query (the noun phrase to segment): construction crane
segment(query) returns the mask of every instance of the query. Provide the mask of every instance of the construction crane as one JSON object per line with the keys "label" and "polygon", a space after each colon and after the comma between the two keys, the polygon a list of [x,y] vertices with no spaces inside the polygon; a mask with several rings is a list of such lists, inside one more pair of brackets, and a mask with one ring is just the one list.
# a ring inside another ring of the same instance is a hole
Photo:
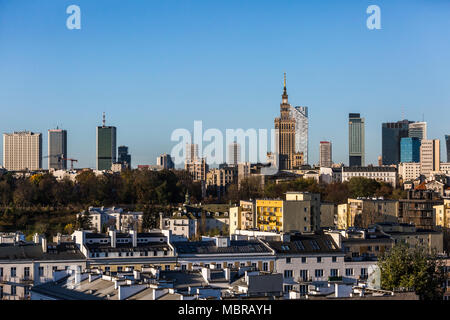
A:
{"label": "construction crane", "polygon": [[70,158],[66,158],[65,159],[64,154],[57,154],[53,155],[50,155],[42,157],[44,158],[57,157],[58,159],[58,164],[62,161],[71,161],[71,170],[73,170],[73,163],[79,161],[76,159]]}

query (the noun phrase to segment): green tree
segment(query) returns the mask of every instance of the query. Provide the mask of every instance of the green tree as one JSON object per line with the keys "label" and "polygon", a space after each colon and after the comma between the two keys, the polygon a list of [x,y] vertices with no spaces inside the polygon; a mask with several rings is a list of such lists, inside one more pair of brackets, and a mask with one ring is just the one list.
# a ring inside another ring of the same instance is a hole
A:
{"label": "green tree", "polygon": [[429,254],[426,248],[422,246],[411,247],[404,243],[394,245],[394,247],[380,256],[378,263],[381,273],[381,288],[388,290],[392,290],[398,288],[409,288],[414,290],[421,300],[441,300],[443,296],[443,291],[442,284],[446,279],[446,274],[444,271],[442,262],[435,253]]}

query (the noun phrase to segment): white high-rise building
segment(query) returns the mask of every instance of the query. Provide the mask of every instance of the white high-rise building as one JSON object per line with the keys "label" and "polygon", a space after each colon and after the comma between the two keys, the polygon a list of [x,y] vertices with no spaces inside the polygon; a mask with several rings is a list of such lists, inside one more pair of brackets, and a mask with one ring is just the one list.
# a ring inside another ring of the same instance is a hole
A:
{"label": "white high-rise building", "polygon": [[237,166],[241,161],[241,148],[240,144],[235,141],[228,146],[228,164],[232,166]]}
{"label": "white high-rise building", "polygon": [[425,122],[413,122],[408,125],[408,134],[410,138],[414,138],[415,137],[421,139],[427,139],[427,123]]}
{"label": "white high-rise building", "polygon": [[7,133],[3,134],[3,165],[6,169],[11,171],[30,170],[37,170],[42,168],[42,134],[24,131],[25,132],[15,132],[11,134]]}
{"label": "white high-rise building", "polygon": [[186,146],[186,151],[185,155],[186,157],[185,162],[193,162],[199,160],[198,149],[198,144],[193,144],[187,143]]}
{"label": "white high-rise building", "polygon": [[420,152],[420,166],[421,174],[428,178],[432,171],[440,171],[440,142],[438,139],[434,140],[427,140],[423,139],[421,143]]}
{"label": "white high-rise building", "polygon": [[291,106],[290,112],[290,116],[295,119],[295,152],[303,153],[304,164],[308,164],[308,107],[304,106],[299,106],[295,107]]}

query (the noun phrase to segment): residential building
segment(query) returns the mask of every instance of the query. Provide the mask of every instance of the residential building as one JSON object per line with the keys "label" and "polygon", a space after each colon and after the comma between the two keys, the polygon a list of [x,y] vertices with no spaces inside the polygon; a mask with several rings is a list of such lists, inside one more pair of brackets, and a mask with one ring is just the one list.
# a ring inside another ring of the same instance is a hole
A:
{"label": "residential building", "polygon": [[365,166],[365,119],[361,118],[359,113],[350,113],[349,116],[349,167],[358,166]]}
{"label": "residential building", "polygon": [[351,227],[355,227],[366,228],[370,225],[379,222],[396,222],[399,208],[399,203],[397,200],[393,200],[378,198],[363,198],[353,199],[349,198],[347,203],[345,204],[338,205],[337,214],[337,225],[338,229],[347,229]]}
{"label": "residential building", "polygon": [[285,74],[284,89],[282,97],[282,102],[280,105],[280,111],[281,115],[274,120],[275,129],[276,151],[279,161],[279,170],[290,170],[303,164],[303,155],[299,152],[295,152],[296,142],[295,144],[296,124],[296,120],[291,115],[291,106],[288,101],[288,96],[286,88],[286,76]]}
{"label": "residential building", "polygon": [[270,200],[256,199],[256,212],[257,228],[262,231],[293,232],[291,231],[308,232],[314,231],[320,229],[320,194],[297,192],[286,192],[286,200]]}
{"label": "residential building", "polygon": [[401,148],[400,162],[403,163],[409,163],[413,162],[416,163],[420,163],[420,152],[421,140],[418,138],[412,138],[409,137],[405,138],[401,138],[400,148]]}
{"label": "residential building", "polygon": [[352,167],[342,167],[342,182],[348,181],[355,177],[361,177],[369,179],[373,179],[378,181],[387,183],[391,185],[395,188],[398,182],[398,176],[396,167],[387,166],[379,167],[372,166],[362,167],[354,166]]}
{"label": "residential building", "polygon": [[236,230],[245,230],[254,229],[256,226],[256,217],[255,219],[256,203],[253,201],[245,201],[241,200],[239,206],[231,207],[230,210],[230,223],[229,230],[231,235],[235,234]]}
{"label": "residential building", "polygon": [[193,180],[194,181],[201,181],[205,182],[207,177],[207,172],[209,171],[209,167],[207,163],[206,162],[206,158],[202,158],[192,161],[186,161],[185,164],[185,170],[189,172],[190,173]]}
{"label": "residential building", "polygon": [[421,174],[425,176],[425,177],[429,177],[432,171],[440,171],[440,141],[436,139],[436,140],[421,140],[420,154]]}
{"label": "residential building", "polygon": [[123,164],[127,166],[127,167],[131,169],[131,156],[128,152],[128,147],[126,146],[119,146],[118,149],[118,162]]}
{"label": "residential building", "polygon": [[412,162],[408,163],[400,163],[398,166],[398,171],[399,179],[400,177],[403,181],[404,182],[411,181],[417,179],[421,174],[421,167],[420,162],[416,163],[415,162]]}
{"label": "residential building", "polygon": [[295,120],[295,152],[303,155],[303,159],[302,163],[307,164],[309,163],[308,153],[309,145],[309,136],[308,130],[309,132],[308,107],[306,106],[295,106],[297,107],[290,106],[290,113],[291,117]]}
{"label": "residential building", "polygon": [[157,165],[160,166],[165,169],[174,169],[174,163],[172,159],[171,155],[165,153],[157,157]]}
{"label": "residential building", "polygon": [[320,227],[321,229],[328,228],[333,228],[337,226],[337,206],[335,203],[329,202],[322,202],[320,205]]}
{"label": "residential building", "polygon": [[320,167],[319,172],[319,182],[326,183],[326,184],[333,183],[341,183],[342,181],[342,167],[336,168],[338,167],[330,167],[332,168],[326,167]]}
{"label": "residential building", "polygon": [[435,218],[435,225],[444,228],[450,229],[450,200],[445,198],[443,204],[433,206],[433,215]]}
{"label": "residential building", "polygon": [[68,158],[67,151],[67,130],[57,129],[48,130],[48,169],[63,170],[67,170],[67,156]]}
{"label": "residential building", "polygon": [[208,171],[206,175],[206,182],[207,188],[216,188],[218,195],[225,193],[227,186],[235,182],[237,178],[237,168],[233,166],[227,166],[219,169],[215,168]]}
{"label": "residential building", "polygon": [[42,133],[35,133],[27,131],[15,132],[11,134],[7,133],[3,134],[3,165],[6,170],[11,171],[38,170],[42,168]]}
{"label": "residential building", "polygon": [[409,124],[409,131],[408,136],[412,138],[417,138],[421,140],[423,139],[427,139],[427,123],[425,122],[413,122]]}
{"label": "residential building", "polygon": [[407,194],[407,199],[399,199],[399,206],[398,217],[400,223],[414,224],[419,229],[433,229],[435,222],[433,211],[434,206],[442,205],[443,201],[438,194],[432,191],[422,190],[418,189],[416,190],[409,190]]}
{"label": "residential building", "polygon": [[30,291],[31,287],[44,283],[51,282],[71,272],[71,270],[84,270],[86,267],[86,258],[77,248],[74,243],[48,243],[45,238],[36,234],[31,242],[17,241],[10,243],[0,245],[0,300],[25,300],[30,299]]}
{"label": "residential building", "polygon": [[400,149],[401,139],[408,136],[409,130],[408,132],[410,121],[406,120],[402,120],[394,123],[382,123],[382,165],[395,165],[399,163],[401,157],[401,153]]}
{"label": "residential building", "polygon": [[327,141],[321,141],[320,144],[319,164],[320,167],[331,167],[332,163],[332,146],[331,142]]}
{"label": "residential building", "polygon": [[143,217],[144,216],[143,212],[133,212],[125,211],[121,208],[113,207],[109,208],[101,207],[93,207],[89,207],[87,212],[85,211],[77,214],[77,218],[87,214],[90,217],[91,221],[92,230],[96,230],[98,232],[102,232],[108,228],[110,229],[114,229],[121,232],[125,232],[129,230],[137,230],[141,228]]}
{"label": "residential building", "polygon": [[194,144],[188,143],[186,145],[186,150],[185,154],[186,154],[185,162],[194,162],[198,160],[199,158],[199,151],[198,144]]}
{"label": "residential building", "polygon": [[112,126],[106,126],[105,119],[105,114],[103,114],[103,122],[102,126],[98,126],[96,133],[96,142],[97,146],[96,151],[97,157],[96,166],[97,170],[101,171],[106,170],[111,170],[112,164],[116,162],[117,149],[116,146],[116,127]]}

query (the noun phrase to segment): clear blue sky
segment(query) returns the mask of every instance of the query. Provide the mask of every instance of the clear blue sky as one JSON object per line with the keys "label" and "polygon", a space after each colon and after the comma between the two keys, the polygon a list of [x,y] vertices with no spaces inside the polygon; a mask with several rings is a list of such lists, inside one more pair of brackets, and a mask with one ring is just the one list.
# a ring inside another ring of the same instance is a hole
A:
{"label": "clear blue sky", "polygon": [[[44,153],[47,154],[47,130],[58,125],[68,131],[68,156],[80,159],[78,166],[95,167],[95,127],[100,124],[102,111],[107,112],[107,124],[118,127],[118,145],[124,144],[130,147],[133,165],[155,163],[157,154],[170,152],[175,143],[170,141],[171,132],[177,128],[193,129],[193,120],[203,120],[203,128],[273,128],[273,120],[279,113],[283,71],[288,73],[288,91],[291,104],[310,106],[310,162],[318,162],[319,140],[333,141],[333,161],[348,163],[348,143],[347,117],[349,112],[360,112],[366,119],[366,163],[375,163],[381,152],[381,122],[401,120],[402,108],[407,119],[422,120],[423,113],[429,127],[429,138],[443,139],[450,131],[450,0],[301,1],[167,0],[70,0],[0,0],[0,132],[27,130],[43,133]],[[72,4],[81,6],[82,30],[66,29],[66,8]],[[380,5],[382,30],[367,30],[366,25],[366,8],[371,4]]]}

